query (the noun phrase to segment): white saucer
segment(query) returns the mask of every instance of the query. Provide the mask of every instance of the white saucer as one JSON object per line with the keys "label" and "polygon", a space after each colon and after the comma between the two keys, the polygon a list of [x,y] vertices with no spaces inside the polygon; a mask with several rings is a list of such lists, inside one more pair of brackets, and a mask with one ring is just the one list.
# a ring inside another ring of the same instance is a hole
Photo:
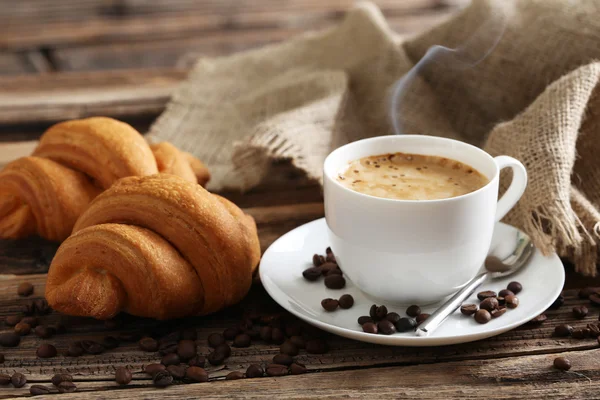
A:
{"label": "white saucer", "polygon": [[[491,290],[498,291],[505,288],[510,281],[519,281],[523,286],[523,291],[518,296],[520,303],[517,309],[510,309],[502,316],[483,325],[475,322],[473,318],[464,316],[458,311],[449,317],[437,330],[427,337],[417,337],[413,332],[388,335],[365,334],[357,322],[359,316],[368,315],[370,306],[375,303],[364,294],[346,277],[346,288],[339,290],[325,288],[322,278],[313,283],[303,279],[302,272],[311,266],[312,254],[323,254],[328,244],[325,218],[301,226],[287,233],[272,244],[263,255],[260,265],[260,277],[265,288],[273,299],[292,314],[322,329],[341,336],[361,341],[387,345],[404,346],[433,346],[455,344],[478,340],[497,335],[524,324],[547,309],[561,292],[565,277],[562,263],[556,254],[545,258],[537,249],[526,267],[509,277],[484,283],[478,290]],[[501,257],[508,255],[513,249],[518,229],[499,222],[495,227],[491,253]],[[327,312],[320,306],[323,298],[337,298],[346,293],[352,294],[356,303],[348,310],[339,309],[333,312]],[[405,317],[405,307],[388,306],[389,312],[394,311]],[[439,304],[422,307],[422,312],[432,313]],[[466,303],[480,304],[474,294]]]}

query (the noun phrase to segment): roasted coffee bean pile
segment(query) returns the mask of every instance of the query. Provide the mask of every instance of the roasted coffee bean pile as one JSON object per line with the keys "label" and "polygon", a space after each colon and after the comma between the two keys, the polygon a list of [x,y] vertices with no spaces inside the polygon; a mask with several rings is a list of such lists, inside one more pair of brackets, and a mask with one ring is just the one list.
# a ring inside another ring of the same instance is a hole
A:
{"label": "roasted coffee bean pile", "polygon": [[481,324],[487,323],[491,320],[499,317],[506,313],[507,309],[512,309],[517,308],[519,304],[519,300],[516,294],[522,291],[522,285],[518,282],[513,281],[508,284],[507,288],[502,290],[498,293],[490,290],[478,292],[477,296],[480,302],[479,307],[475,304],[463,304],[460,308],[461,313],[466,316],[474,316],[475,321]]}
{"label": "roasted coffee bean pile", "polygon": [[358,318],[358,323],[362,328],[364,333],[390,335],[399,332],[406,332],[414,330],[417,326],[429,317],[429,314],[421,313],[420,307],[416,305],[409,306],[405,313],[410,317],[401,317],[397,312],[388,312],[388,308],[384,305],[379,306],[374,303],[370,308],[368,316],[362,316]]}
{"label": "roasted coffee bean pile", "polygon": [[349,294],[344,294],[338,299],[327,298],[322,300],[321,303],[322,307],[327,311],[331,312],[337,310],[338,308],[347,309],[351,308],[354,304],[354,298]]}
{"label": "roasted coffee bean pile", "polygon": [[312,261],[313,265],[314,266],[303,271],[303,277],[309,281],[316,281],[323,277],[325,286],[330,289],[342,289],[346,286],[346,281],[333,253],[329,247],[327,247],[325,256],[317,254],[314,255]]}

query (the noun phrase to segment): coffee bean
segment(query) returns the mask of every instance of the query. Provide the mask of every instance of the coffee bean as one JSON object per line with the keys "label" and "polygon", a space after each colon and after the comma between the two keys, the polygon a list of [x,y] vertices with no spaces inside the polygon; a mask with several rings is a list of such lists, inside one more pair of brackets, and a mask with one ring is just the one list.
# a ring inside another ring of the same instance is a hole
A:
{"label": "coffee bean", "polygon": [[497,293],[493,291],[489,291],[489,290],[487,291],[483,291],[478,293],[477,296],[480,301],[482,301],[490,297],[497,297]]}
{"label": "coffee bean", "polygon": [[504,306],[506,305],[506,301],[504,297],[500,296],[499,296],[495,299],[497,299],[499,306]]}
{"label": "coffee bean", "polygon": [[415,319],[403,317],[395,324],[396,330],[399,332],[405,332],[414,330],[416,327],[417,323]]}
{"label": "coffee bean", "polygon": [[376,312],[378,307],[376,304],[374,304],[370,307],[369,312],[370,319],[371,317],[373,321],[377,320]]}
{"label": "coffee bean", "polygon": [[312,259],[313,263],[314,266],[317,267],[321,265],[325,262],[325,258],[322,256],[318,254],[314,254]]}
{"label": "coffee bean", "polygon": [[593,324],[589,324],[585,327],[590,331],[590,337],[596,338],[596,337],[600,336],[600,327],[597,325]]}
{"label": "coffee bean", "polygon": [[187,366],[183,365],[171,365],[167,367],[167,370],[171,375],[174,379],[180,380],[184,378],[186,374]]}
{"label": "coffee bean", "polygon": [[23,316],[21,315],[10,315],[5,318],[5,324],[9,326],[16,326],[22,320]]}
{"label": "coffee bean", "polygon": [[505,296],[506,307],[508,307],[510,309],[514,309],[518,307],[519,303],[519,299],[514,295],[510,295],[506,297]]}
{"label": "coffee bean", "polygon": [[418,326],[422,323],[428,318],[429,318],[430,314],[424,313],[420,313],[416,318],[417,327]]}
{"label": "coffee bean", "polygon": [[420,308],[418,305],[412,305],[407,308],[406,313],[409,317],[413,317],[413,318],[417,316],[421,313],[421,309]]}
{"label": "coffee bean", "polygon": [[166,342],[159,344],[158,353],[162,356],[173,353],[177,353],[177,342],[175,341],[173,342]]}
{"label": "coffee bean", "polygon": [[50,313],[51,309],[45,299],[35,299],[34,304],[35,312],[39,315],[45,315],[49,313]]}
{"label": "coffee bean", "polygon": [[337,275],[343,275],[343,274],[342,270],[338,267],[335,268],[327,270],[326,275],[326,276],[334,274]]}
{"label": "coffee bean", "polygon": [[11,383],[11,379],[10,375],[4,374],[0,374],[0,385],[7,385]]}
{"label": "coffee bean", "polygon": [[[331,274],[333,271],[338,270],[341,272],[338,265],[334,263],[330,262],[327,262],[318,267],[320,269],[323,276],[327,276]],[[341,276],[341,273],[337,274]]]}
{"label": "coffee bean", "polygon": [[79,343],[70,343],[65,353],[67,355],[65,356],[74,357],[78,357],[84,354],[84,350]]}
{"label": "coffee bean", "polygon": [[246,376],[249,378],[255,378],[262,377],[264,374],[263,368],[259,365],[255,364],[251,364],[246,371]]}
{"label": "coffee bean", "polygon": [[497,318],[503,315],[507,310],[508,309],[504,306],[502,306],[498,308],[491,311],[490,313],[492,318]]}
{"label": "coffee bean", "polygon": [[288,367],[281,365],[271,365],[266,368],[266,373],[268,376],[275,377],[284,376],[288,374]]}
{"label": "coffee bean", "polygon": [[249,347],[251,344],[251,339],[249,335],[243,333],[236,336],[233,342],[233,346],[235,347],[242,348]]}
{"label": "coffee bean", "polygon": [[377,324],[376,324],[373,322],[366,322],[366,323],[362,325],[362,328],[365,333],[375,334],[379,333],[378,332]]}
{"label": "coffee bean", "polygon": [[398,313],[394,312],[390,312],[385,316],[385,320],[389,321],[394,324],[398,322],[398,321],[401,317]]}
{"label": "coffee bean", "polygon": [[509,295],[514,295],[516,294],[507,289],[503,289],[498,292],[498,297],[505,297]]}
{"label": "coffee bean", "polygon": [[21,373],[17,372],[12,375],[11,380],[12,385],[16,388],[20,388],[24,386],[27,382],[26,376]]}
{"label": "coffee bean", "polygon": [[589,297],[590,302],[595,306],[600,306],[600,295],[596,294],[594,294]]}
{"label": "coffee bean", "polygon": [[178,343],[177,354],[181,360],[186,361],[192,358],[197,355],[196,345],[195,341],[191,340],[182,340]]}
{"label": "coffee bean", "polygon": [[285,340],[285,336],[283,332],[280,328],[273,328],[272,331],[272,342],[275,344],[282,344]]}
{"label": "coffee bean", "polygon": [[212,351],[214,352],[208,354],[206,358],[211,365],[215,366],[222,365],[227,357],[226,357],[224,353],[215,351]]}
{"label": "coffee bean", "polygon": [[339,305],[339,301],[331,298],[326,298],[321,301],[321,304],[324,309],[329,312],[335,311],[338,307]]}
{"label": "coffee bean", "polygon": [[181,331],[173,331],[166,335],[162,336],[159,340],[159,347],[161,344],[170,343],[175,343],[181,340]]}
{"label": "coffee bean", "polygon": [[24,297],[30,296],[34,292],[34,288],[32,284],[28,282],[24,282],[18,285],[17,291],[18,295]]}
{"label": "coffee bean", "polygon": [[22,318],[21,323],[25,323],[29,325],[32,329],[36,327],[38,324],[38,319],[35,317],[31,316],[27,316],[27,317]]}
{"label": "coffee bean", "polygon": [[222,335],[218,333],[213,333],[208,336],[207,340],[210,347],[214,348],[224,343],[225,343],[225,337]]}
{"label": "coffee bean", "polygon": [[493,297],[489,297],[485,299],[480,303],[480,309],[486,310],[490,312],[496,309],[500,306],[499,305],[497,298]]}
{"label": "coffee bean", "polygon": [[244,378],[244,374],[242,372],[238,371],[233,371],[226,375],[225,379],[228,380],[237,380],[242,379]]}
{"label": "coffee bean", "polygon": [[51,393],[51,389],[50,388],[43,385],[39,385],[35,384],[37,385],[32,385],[30,388],[30,393],[35,396],[38,395],[43,395]]}
{"label": "coffee bean", "polygon": [[53,345],[44,343],[37,348],[36,355],[40,358],[51,358],[56,356],[57,355],[57,351],[55,347]]}
{"label": "coffee bean", "polygon": [[195,328],[186,328],[181,331],[181,340],[197,340],[198,337],[197,332]]}
{"label": "coffee bean", "polygon": [[577,339],[584,339],[589,337],[591,332],[586,328],[580,328],[578,329],[574,329],[571,333],[572,338]]}
{"label": "coffee bean", "polygon": [[371,322],[371,323],[374,322],[373,318],[369,316],[362,316],[358,318],[358,324],[362,326],[363,325],[366,323]]}
{"label": "coffee bean", "polygon": [[305,270],[304,270],[302,274],[305,279],[309,281],[315,281],[319,279],[322,275],[322,271],[321,267],[312,267]]}
{"label": "coffee bean", "polygon": [[94,341],[89,340],[85,340],[80,342],[80,344],[83,349],[85,353],[95,355],[103,353],[105,349],[102,345]]}
{"label": "coffee bean", "polygon": [[171,385],[173,382],[173,378],[169,372],[165,370],[163,371],[159,371],[153,375],[153,384],[159,387],[165,387]]}
{"label": "coffee bean", "polygon": [[58,385],[58,389],[59,393],[72,393],[76,391],[77,387],[74,383],[69,381],[64,381],[66,382],[63,382]]}
{"label": "coffee bean", "polygon": [[328,246],[325,251],[326,255],[333,255],[333,252],[330,246]]}
{"label": "coffee bean", "polygon": [[306,342],[306,352],[310,354],[323,354],[327,352],[329,348],[328,347],[328,343],[321,339],[311,339]]}
{"label": "coffee bean", "polygon": [[273,363],[278,364],[284,365],[288,366],[292,364],[294,361],[293,357],[287,354],[278,354],[273,357]]}
{"label": "coffee bean", "polygon": [[587,307],[583,306],[575,306],[574,308],[573,306],[572,312],[574,316],[575,317],[579,319],[583,319],[587,316],[588,312],[588,311]]}
{"label": "coffee bean", "polygon": [[298,347],[295,346],[291,341],[287,340],[280,347],[280,351],[282,354],[286,354],[291,356],[295,356],[298,355],[299,351]]}
{"label": "coffee bean", "polygon": [[225,329],[223,333],[223,337],[227,340],[233,340],[240,332],[239,328],[235,327],[233,328],[229,328]]}
{"label": "coffee bean", "polygon": [[72,375],[64,373],[60,373],[62,374],[55,374],[51,379],[51,381],[54,386],[58,386],[61,382],[67,382],[67,381],[71,382],[73,379]]}
{"label": "coffee bean", "polygon": [[289,341],[299,349],[304,349],[305,347],[305,339],[301,336],[294,336],[290,337]]}
{"label": "coffee bean", "polygon": [[326,259],[325,257],[326,262],[338,263],[337,262],[337,261],[334,255],[332,254],[327,254]]}
{"label": "coffee bean", "polygon": [[166,366],[179,364],[180,360],[179,356],[175,353],[169,353],[171,354],[167,354],[161,358],[161,364],[165,365]]}
{"label": "coffee bean", "polygon": [[35,314],[35,305],[33,300],[23,304],[22,308],[22,312],[26,315],[30,316],[34,314]]}
{"label": "coffee bean", "polygon": [[345,287],[346,283],[346,281],[344,277],[340,275],[333,274],[331,275],[326,276],[324,282],[326,287],[330,289],[341,289]]}
{"label": "coffee bean", "polygon": [[307,372],[307,370],[305,366],[299,363],[292,363],[290,366],[290,373],[293,375],[298,375],[303,374]]}
{"label": "coffee bean", "polygon": [[396,329],[394,324],[391,321],[384,319],[380,321],[379,321],[377,325],[378,329],[378,332],[383,334],[386,335],[390,335],[396,333]]}
{"label": "coffee bean", "polygon": [[203,368],[195,366],[190,366],[186,371],[186,373],[185,378],[188,380],[192,382],[208,382],[209,379],[207,371]]}
{"label": "coffee bean", "polygon": [[118,339],[113,336],[107,336],[103,338],[102,342],[102,346],[106,349],[114,349],[118,347],[120,343]]}
{"label": "coffee bean", "polygon": [[6,332],[0,334],[0,345],[4,347],[16,347],[20,343],[21,337],[17,333],[13,332]]}
{"label": "coffee bean", "polygon": [[528,322],[528,324],[533,325],[539,325],[546,321],[547,320],[547,316],[544,314],[540,314]]}
{"label": "coffee bean", "polygon": [[214,349],[214,352],[217,352],[223,354],[225,358],[226,358],[230,357],[231,353],[231,347],[227,344],[225,343],[218,346]]}
{"label": "coffee bean", "polygon": [[522,291],[522,286],[519,282],[513,281],[514,282],[510,282],[507,286],[507,289],[511,291],[516,295],[520,292]]}
{"label": "coffee bean", "polygon": [[570,336],[574,328],[569,325],[565,324],[561,324],[561,325],[556,326],[554,330],[554,336],[559,337],[565,337]]}
{"label": "coffee bean", "polygon": [[344,309],[348,309],[352,307],[354,304],[354,298],[349,294],[343,294],[339,299],[339,304],[340,308]]}
{"label": "coffee bean", "polygon": [[491,316],[490,312],[484,309],[481,309],[476,312],[474,317],[475,321],[481,324],[483,324],[487,323],[491,320]]}
{"label": "coffee bean", "polygon": [[157,372],[166,370],[166,367],[162,364],[157,363],[153,363],[145,366],[144,371],[147,374],[152,376]]}
{"label": "coffee bean", "polygon": [[141,350],[148,352],[154,352],[158,350],[159,346],[158,341],[151,337],[143,337],[139,342],[139,346]]}
{"label": "coffee bean", "polygon": [[478,306],[474,304],[463,304],[462,306],[461,304],[460,310],[463,315],[470,316],[476,313],[478,309]]}
{"label": "coffee bean", "polygon": [[556,358],[555,358],[553,363],[554,367],[555,368],[560,370],[567,371],[571,368],[571,364],[569,360],[564,357],[558,357]]}
{"label": "coffee bean", "polygon": [[197,355],[188,361],[188,365],[191,366],[195,366],[204,368],[205,367],[206,361],[205,357],[200,355]]}
{"label": "coffee bean", "polygon": [[14,328],[15,333],[20,334],[18,335],[24,336],[28,335],[31,331],[31,327],[29,324],[21,322],[17,323]]}
{"label": "coffee bean", "polygon": [[585,287],[587,288],[582,288],[578,293],[578,297],[582,299],[589,299],[589,296],[593,294],[598,294],[596,293],[600,292],[600,288],[598,287]]}
{"label": "coffee bean", "polygon": [[558,309],[564,304],[565,300],[563,296],[561,295],[559,295],[555,300],[551,306],[550,305],[549,309],[554,310]]}

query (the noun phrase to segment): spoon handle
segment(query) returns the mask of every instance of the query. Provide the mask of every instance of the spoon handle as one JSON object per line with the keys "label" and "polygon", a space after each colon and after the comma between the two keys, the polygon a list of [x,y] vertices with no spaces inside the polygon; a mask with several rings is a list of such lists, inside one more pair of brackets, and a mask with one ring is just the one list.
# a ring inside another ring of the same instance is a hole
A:
{"label": "spoon handle", "polygon": [[485,281],[488,276],[488,272],[482,272],[471,280],[466,285],[439,308],[417,328],[416,332],[417,336],[426,336],[439,327],[448,316],[455,312],[468,297]]}

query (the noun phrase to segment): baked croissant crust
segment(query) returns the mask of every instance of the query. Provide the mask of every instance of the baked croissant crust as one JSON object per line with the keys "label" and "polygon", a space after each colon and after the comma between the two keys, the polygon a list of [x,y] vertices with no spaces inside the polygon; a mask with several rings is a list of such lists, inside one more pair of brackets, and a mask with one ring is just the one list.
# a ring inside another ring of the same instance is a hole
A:
{"label": "baked croissant crust", "polygon": [[159,173],[159,164],[163,172],[182,176],[192,182],[206,183],[210,177],[206,169],[196,172],[198,165],[204,165],[198,160],[167,143],[159,143],[153,151],[141,134],[128,124],[107,117],[94,117],[59,123],[49,128],[42,136],[32,157],[25,157],[8,164],[0,173],[0,239],[18,239],[36,234],[53,241],[62,241],[68,237],[77,218],[95,196],[121,178],[131,176],[144,176]]}
{"label": "baked croissant crust", "polygon": [[255,221],[231,202],[177,176],[160,174],[152,176],[124,178],[96,198],[78,220],[73,233],[59,248],[49,270],[46,288],[46,297],[51,307],[66,314],[107,319],[122,311],[135,315],[160,319],[207,314],[238,302],[245,296],[249,289],[260,258],[260,248]]}

